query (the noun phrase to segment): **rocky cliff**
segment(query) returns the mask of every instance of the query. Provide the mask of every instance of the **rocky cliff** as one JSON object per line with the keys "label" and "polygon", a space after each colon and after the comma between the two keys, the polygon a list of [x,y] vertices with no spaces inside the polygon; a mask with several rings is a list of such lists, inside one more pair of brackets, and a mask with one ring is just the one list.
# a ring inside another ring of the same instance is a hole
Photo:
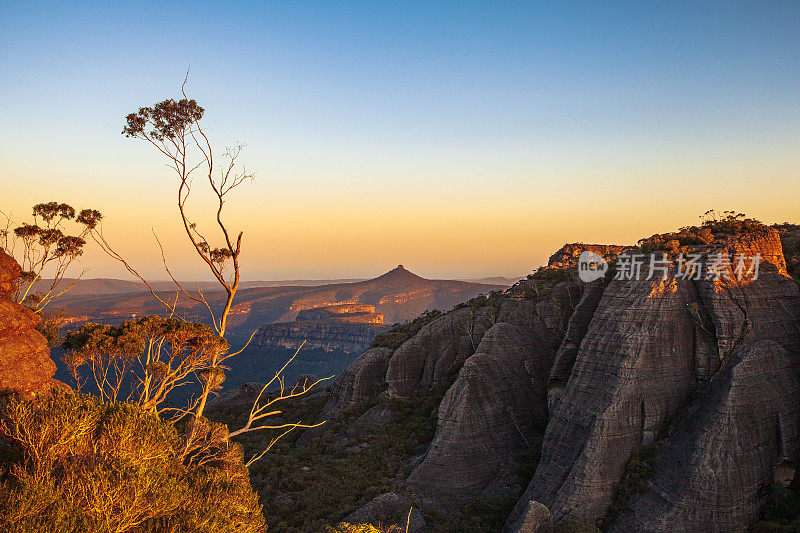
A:
{"label": "rocky cliff", "polygon": [[12,298],[21,270],[15,260],[0,248],[0,390],[13,390],[29,394],[60,383],[52,379],[56,369],[54,362],[50,359],[50,353],[46,339],[35,328],[40,321],[39,317],[29,309],[14,302]]}
{"label": "rocky cliff", "polygon": [[383,316],[375,311],[375,306],[363,304],[341,304],[303,310],[299,311],[295,322],[279,322],[262,326],[252,341],[254,346],[296,349],[302,346],[308,349],[318,348],[328,351],[339,351],[347,353],[362,353],[380,332],[386,329],[383,325]]}
{"label": "rocky cliff", "polygon": [[[556,525],[574,520],[615,531],[726,531],[755,522],[778,466],[786,470],[800,459],[798,388],[800,378],[800,291],[787,273],[778,231],[750,221],[739,224],[708,225],[644,239],[637,248],[568,244],[552,257],[549,266],[501,294],[476,299],[441,315],[430,315],[417,327],[384,337],[393,342],[376,342],[330,387],[331,397],[320,418],[331,418],[348,411],[350,427],[368,427],[377,412],[392,412],[394,401],[408,402],[446,388],[439,406],[435,434],[422,455],[409,458],[410,473],[395,480],[395,491],[435,516],[456,516],[475,503],[518,499],[505,524],[506,531],[526,531],[546,507]],[[655,253],[669,262],[652,270],[645,260],[638,279],[614,279],[614,268],[604,278],[588,284],[577,281],[575,261],[584,248],[604,256],[622,270],[621,252]],[[687,277],[680,261],[691,254],[701,265],[725,257],[717,276]],[[762,258],[757,276],[734,279],[735,259],[741,255]],[[644,455],[653,477],[633,483],[631,471]],[[300,440],[307,442],[320,433],[316,429]],[[536,467],[531,480],[524,477]]]}
{"label": "rocky cliff", "polygon": [[[721,233],[701,244],[687,246],[686,253],[700,253],[702,265],[717,254],[759,256],[764,259],[758,278],[737,283],[729,266],[730,278],[690,280],[678,278],[672,265],[665,279],[659,275],[650,280],[612,280],[605,289],[578,348],[571,370],[565,374],[568,364],[557,364],[558,376],[553,375],[550,421],[542,444],[542,460],[528,488],[508,523],[512,531],[527,502],[533,499],[549,507],[556,521],[573,519],[592,524],[612,524],[617,530],[629,527],[609,514],[629,461],[639,448],[653,444],[657,434],[678,417],[726,409],[741,416],[712,420],[721,427],[714,429],[693,423],[673,426],[664,453],[683,454],[680,460],[659,462],[673,486],[689,487],[704,466],[700,455],[709,454],[719,460],[717,480],[694,488],[705,493],[705,499],[692,499],[650,486],[663,500],[660,517],[670,512],[693,517],[688,529],[727,531],[735,524],[717,520],[724,513],[738,524],[749,525],[763,503],[763,485],[771,480],[774,466],[783,460],[796,461],[796,430],[783,431],[782,444],[766,451],[758,468],[744,459],[724,461],[719,457],[763,446],[760,426],[778,427],[778,410],[786,428],[797,428],[797,411],[775,405],[776,411],[757,408],[764,400],[763,390],[749,397],[751,404],[744,409],[717,403],[711,394],[692,400],[701,385],[740,394],[738,387],[760,389],[753,383],[731,383],[730,364],[739,366],[733,376],[757,372],[776,372],[773,382],[784,385],[796,382],[797,356],[800,352],[800,298],[797,287],[787,275],[776,230],[761,227],[736,235]],[[636,530],[669,530],[670,523],[660,526],[645,519],[640,510]],[[724,432],[737,435],[727,439],[728,448],[709,450],[703,437],[725,443]],[[741,414],[754,409],[765,415],[763,422]],[[778,367],[758,367],[758,361],[777,361]],[[793,391],[784,387],[775,391],[780,399]],[[770,346],[779,348],[770,355],[762,354]],[[646,264],[641,277],[649,275]],[[694,433],[694,448],[688,433]],[[791,354],[787,360],[779,351]],[[746,355],[755,350],[761,355]],[[737,506],[739,513],[728,512]],[[632,513],[626,508],[623,517]],[[762,499],[754,498],[761,491]]]}
{"label": "rocky cliff", "polygon": [[268,324],[261,327],[253,340],[254,346],[273,347],[280,347],[292,349],[298,349],[302,343],[305,349],[320,348],[326,351],[341,351],[347,353],[357,353],[365,350],[370,344],[378,333],[384,329],[381,325],[350,323],[320,322],[290,322]]}

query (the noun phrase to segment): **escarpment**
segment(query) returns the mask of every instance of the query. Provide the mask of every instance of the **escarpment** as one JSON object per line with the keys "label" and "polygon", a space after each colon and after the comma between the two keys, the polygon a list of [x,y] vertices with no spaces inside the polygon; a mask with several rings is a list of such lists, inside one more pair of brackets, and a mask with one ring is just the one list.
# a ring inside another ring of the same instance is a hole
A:
{"label": "escarpment", "polygon": [[[717,257],[760,256],[762,260],[758,278],[736,281],[733,262],[718,279],[677,279],[674,264],[665,275],[648,280],[613,280],[606,287],[578,349],[572,369],[567,373],[568,357],[553,369],[565,383],[559,399],[551,400],[551,418],[542,444],[542,461],[506,526],[516,531],[527,502],[533,500],[548,506],[556,522],[568,519],[599,525],[614,519],[608,515],[630,458],[640,447],[653,444],[657,434],[682,414],[691,422],[673,427],[663,449],[673,460],[663,460],[663,487],[684,487],[683,491],[648,489],[650,500],[659,499],[659,506],[642,513],[643,499],[632,499],[615,523],[618,530],[674,531],[675,522],[661,522],[663,516],[682,517],[691,530],[728,530],[719,515],[736,506],[741,509],[731,517],[748,526],[763,503],[763,485],[771,480],[775,464],[786,454],[795,461],[796,430],[785,431],[778,447],[763,440],[765,426],[775,433],[779,417],[781,427],[797,428],[797,410],[786,407],[784,398],[792,394],[798,368],[800,300],[797,287],[786,274],[776,230],[762,226],[743,233],[711,235],[704,244],[690,246],[685,252],[698,253],[705,264]],[[729,388],[727,398],[709,393],[692,400],[694,392],[710,380],[715,390]],[[702,483],[698,478],[717,475],[702,471],[704,459],[723,471],[715,482]],[[763,382],[746,378],[757,372],[778,373],[768,381],[775,390],[766,395]],[[741,450],[757,450],[761,461],[724,460]],[[732,384],[721,373],[735,364],[734,376],[743,376]],[[777,404],[765,410],[756,406],[775,397]],[[560,352],[567,353],[576,341],[566,338]],[[706,493],[703,498],[686,497],[692,490]],[[738,402],[749,398],[750,406],[743,408]],[[771,346],[772,356],[764,355],[765,346]],[[758,415],[745,415],[750,410],[761,410]]]}
{"label": "escarpment", "polygon": [[12,298],[16,288],[16,284],[21,275],[21,268],[12,257],[0,249],[0,390],[12,390],[24,393],[33,393],[60,383],[53,379],[56,368],[50,357],[50,351],[46,340],[35,328],[41,319],[31,310],[14,302]]}
{"label": "escarpment", "polygon": [[319,348],[326,351],[340,351],[346,353],[359,353],[366,349],[378,333],[384,328],[370,324],[324,322],[293,322],[266,324],[259,329],[253,340],[255,346],[272,347],[280,347],[292,349],[296,349],[302,346],[307,349]]}
{"label": "escarpment", "polygon": [[[574,520],[613,531],[726,531],[755,523],[778,465],[796,464],[800,450],[800,291],[788,274],[777,230],[748,221],[739,225],[708,224],[642,240],[638,247],[566,245],[550,259],[552,263],[502,293],[475,299],[444,314],[434,312],[380,335],[330,388],[331,398],[319,419],[330,419],[348,411],[350,427],[357,428],[395,411],[396,402],[413,402],[447,388],[438,404],[435,432],[421,455],[408,457],[408,470],[394,480],[392,490],[432,516],[457,517],[474,502],[518,501],[503,512],[506,531],[524,531],[534,521],[530,510],[547,511],[555,524]],[[605,277],[587,284],[578,280],[577,259],[585,249],[601,256],[612,264]],[[643,261],[635,278],[622,276],[625,254],[654,254],[662,263]],[[652,479],[630,486],[632,464],[646,455]],[[685,258],[704,265],[716,262],[718,275],[687,275]],[[759,258],[758,268],[739,279],[736,274],[738,257]],[[300,440],[306,442],[320,433],[316,427]]]}

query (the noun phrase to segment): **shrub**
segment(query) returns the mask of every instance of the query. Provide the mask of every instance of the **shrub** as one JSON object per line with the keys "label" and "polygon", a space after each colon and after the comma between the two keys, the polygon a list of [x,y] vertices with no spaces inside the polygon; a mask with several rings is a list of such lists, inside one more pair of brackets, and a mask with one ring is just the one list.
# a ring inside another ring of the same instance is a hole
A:
{"label": "shrub", "polygon": [[417,334],[423,327],[444,314],[440,311],[435,309],[426,311],[413,320],[392,326],[389,330],[376,336],[370,347],[384,347],[392,349],[397,349],[405,342]]}
{"label": "shrub", "polygon": [[[424,452],[435,433],[439,403],[452,383],[448,381],[435,384],[429,391],[403,400],[388,400],[393,413],[392,421],[368,434],[348,436],[346,444],[342,442],[344,424],[342,418],[353,420],[364,412],[368,406],[363,406],[348,413],[342,413],[325,424],[326,431],[307,446],[293,446],[291,437],[280,441],[271,453],[252,466],[251,475],[253,487],[259,492],[271,533],[293,533],[326,531],[326,526],[337,523],[375,496],[396,490],[394,483],[398,476],[407,476],[411,470],[410,460]],[[284,406],[284,411],[276,417],[276,421],[297,420],[301,412],[315,417],[324,406],[313,397],[289,400]],[[271,436],[265,432],[235,437],[244,446],[245,451],[262,449]],[[225,410],[224,419],[235,420],[243,415],[233,407]],[[223,413],[212,408],[209,415],[216,418]],[[406,517],[400,517],[399,524],[404,526]]]}
{"label": "shrub", "polygon": [[106,404],[90,396],[60,389],[33,399],[6,396],[1,404],[2,427],[15,453],[8,454],[0,472],[0,530],[11,532],[54,532],[71,531],[96,532],[263,531],[265,527],[261,509],[251,488],[238,445],[231,445],[230,450],[201,466],[186,465],[180,459],[183,440],[174,427],[138,406],[124,403]]}
{"label": "shrub", "polygon": [[512,498],[486,500],[478,499],[470,502],[458,515],[446,518],[436,515],[431,516],[430,529],[438,533],[480,533],[488,531],[501,531],[508,515],[516,503],[516,499]]}
{"label": "shrub", "polygon": [[721,214],[711,210],[701,216],[702,222],[700,226],[690,226],[681,228],[677,233],[656,234],[648,238],[642,239],[638,243],[643,253],[662,252],[667,252],[671,254],[685,253],[693,246],[710,244],[716,239],[732,235],[738,235],[748,232],[759,232],[765,230],[766,226],[756,219],[746,218],[745,214],[732,211],[725,211]]}

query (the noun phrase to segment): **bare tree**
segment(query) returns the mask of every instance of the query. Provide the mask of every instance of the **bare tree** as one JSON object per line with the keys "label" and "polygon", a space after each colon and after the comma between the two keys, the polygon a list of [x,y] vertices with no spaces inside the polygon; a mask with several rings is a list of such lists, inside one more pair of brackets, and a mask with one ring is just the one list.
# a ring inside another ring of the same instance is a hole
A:
{"label": "bare tree", "polygon": [[[154,296],[167,308],[170,319],[178,318],[175,307],[180,296],[205,306],[217,337],[224,340],[234,299],[240,284],[240,260],[243,232],[231,230],[222,215],[231,192],[255,176],[237,163],[244,146],[240,145],[225,149],[216,156],[209,134],[200,122],[205,110],[185,94],[186,78],[181,88],[182,99],[167,99],[128,115],[122,133],[127,137],[142,140],[154,147],[164,158],[176,177],[176,204],[185,233],[195,251],[224,291],[225,300],[221,310],[215,311],[198,286],[196,291],[187,290],[173,275],[167,264],[161,244],[157,237],[165,270],[176,285],[175,303],[168,302],[153,290],[152,286],[119,254],[110,245],[99,231],[91,235],[104,251],[124,264],[126,269],[146,284]],[[149,377],[146,369],[139,391],[146,393],[139,401],[155,410],[170,388],[180,385],[188,373],[184,373],[187,368],[199,379],[202,389],[200,396],[185,409],[180,411],[179,416],[191,415],[191,429],[186,436],[185,457],[212,457],[221,437],[204,429],[209,427],[203,416],[210,394],[221,387],[224,376],[226,360],[242,351],[228,353],[228,343],[212,346],[210,351],[199,353],[190,364],[182,366],[169,349],[165,358],[154,355],[162,352],[165,342],[158,340],[156,352],[152,352],[148,341],[145,358],[155,358],[144,367],[159,370],[160,378]],[[286,389],[281,374],[286,365],[263,387],[245,427],[223,436],[225,444],[231,436],[263,429],[280,429],[285,431],[269,444],[267,450],[282,436],[296,428],[315,427],[298,422],[274,425],[259,422],[264,418],[281,413],[272,407],[276,402],[302,396],[324,379]],[[216,200],[212,219],[212,233],[206,233],[189,217],[187,205],[193,189],[195,177],[200,178]],[[263,405],[258,404],[268,387],[277,380],[281,390]],[[252,340],[255,330],[245,346]],[[257,460],[263,453],[250,460]]]}
{"label": "bare tree", "polygon": [[[213,326],[220,336],[224,338],[232,305],[240,283],[240,258],[243,231],[231,231],[222,216],[227,198],[233,190],[255,175],[236,165],[242,149],[241,145],[225,149],[216,162],[211,140],[200,122],[205,111],[196,101],[185,96],[185,79],[181,89],[183,98],[179,100],[170,99],[159,102],[151,107],[144,107],[126,117],[126,124],[122,132],[127,137],[144,140],[157,149],[167,160],[167,164],[177,175],[177,206],[185,232],[197,254],[205,263],[226,294],[225,305],[217,318],[206,301]],[[191,193],[194,175],[201,175],[216,199],[214,222],[222,246],[212,246],[187,213],[187,203]],[[214,356],[203,383],[203,391],[196,411],[197,417],[202,416],[209,395],[215,387],[217,369],[225,359],[225,353],[221,351]],[[179,285],[179,290],[188,295],[186,291]]]}

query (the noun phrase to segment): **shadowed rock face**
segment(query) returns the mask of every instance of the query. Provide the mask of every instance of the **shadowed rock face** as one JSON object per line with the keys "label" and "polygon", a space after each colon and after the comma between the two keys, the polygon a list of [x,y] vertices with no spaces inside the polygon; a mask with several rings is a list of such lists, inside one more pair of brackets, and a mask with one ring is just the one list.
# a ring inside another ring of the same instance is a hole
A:
{"label": "shadowed rock face", "polygon": [[437,429],[424,460],[408,477],[409,491],[446,514],[453,514],[475,499],[493,500],[517,497],[523,488],[516,475],[520,465],[520,454],[537,447],[546,415],[545,401],[546,377],[567,318],[580,297],[580,286],[565,283],[558,286],[551,298],[538,305],[529,300],[508,299],[501,304],[496,321],[484,335],[475,353],[467,359],[439,407]]}
{"label": "shadowed rock face", "polygon": [[432,384],[455,376],[469,356],[474,353],[483,336],[494,322],[493,310],[489,308],[474,309],[469,307],[451,312],[423,327],[421,331],[397,349],[389,361],[386,376],[386,381],[392,394],[402,397],[409,397],[416,391],[428,389]]}
{"label": "shadowed rock face", "polygon": [[610,531],[637,531],[672,532],[678,523],[683,531],[729,531],[754,523],[764,502],[765,488],[772,484],[774,467],[782,460],[797,462],[800,443],[797,426],[800,389],[797,359],[774,341],[758,341],[739,349],[727,359],[693,407],[677,422],[659,457],[653,479],[639,496],[635,497],[612,525]]}
{"label": "shadowed rock face", "polygon": [[[666,281],[611,281],[606,287],[582,339],[580,334],[585,315],[576,313],[569,329],[578,338],[566,337],[553,370],[556,390],[567,376],[563,389],[551,398],[551,419],[543,442],[541,463],[523,497],[509,518],[507,529],[514,530],[526,504],[533,499],[549,507],[555,520],[576,519],[589,524],[604,521],[631,454],[640,446],[652,443],[659,428],[690,405],[693,392],[701,380],[721,380],[719,366],[736,364],[738,375],[761,371],[758,361],[779,366],[769,369],[785,377],[772,382],[781,398],[792,392],[785,385],[792,382],[777,359],[762,356],[739,357],[739,363],[729,362],[761,341],[780,347],[795,362],[800,351],[800,297],[796,286],[786,275],[776,231],[767,228],[761,232],[721,238],[697,251],[702,253],[761,254],[764,259],[758,279],[743,283],[707,280],[677,280],[670,275]],[[711,499],[719,510],[740,504],[743,510],[735,518],[756,516],[760,503],[746,495],[755,494],[772,473],[771,458],[756,464],[725,462],[726,474],[717,481],[703,486],[706,499],[674,498],[686,516],[692,515],[698,530],[713,530],[713,512],[703,514]],[[735,439],[717,439],[725,450],[711,450],[700,437],[682,449],[690,456],[735,454],[735,449],[756,449],[762,441],[761,426],[742,418],[720,416],[714,423],[727,428],[715,429],[700,426],[673,428],[677,440],[684,431],[696,435],[736,434]],[[671,473],[674,485],[689,485],[698,473],[690,468]],[[728,408],[713,395],[697,401],[710,412]],[[640,510],[634,530],[657,528]],[[796,411],[782,409],[784,422],[795,428],[798,423]],[[574,363],[569,372],[570,353],[579,344]]]}
{"label": "shadowed rock face", "polygon": [[33,393],[58,383],[52,379],[56,369],[55,365],[51,359],[46,339],[35,328],[40,320],[38,316],[28,309],[12,301],[16,281],[20,277],[21,269],[13,258],[0,249],[0,390],[12,390],[28,393]]}

